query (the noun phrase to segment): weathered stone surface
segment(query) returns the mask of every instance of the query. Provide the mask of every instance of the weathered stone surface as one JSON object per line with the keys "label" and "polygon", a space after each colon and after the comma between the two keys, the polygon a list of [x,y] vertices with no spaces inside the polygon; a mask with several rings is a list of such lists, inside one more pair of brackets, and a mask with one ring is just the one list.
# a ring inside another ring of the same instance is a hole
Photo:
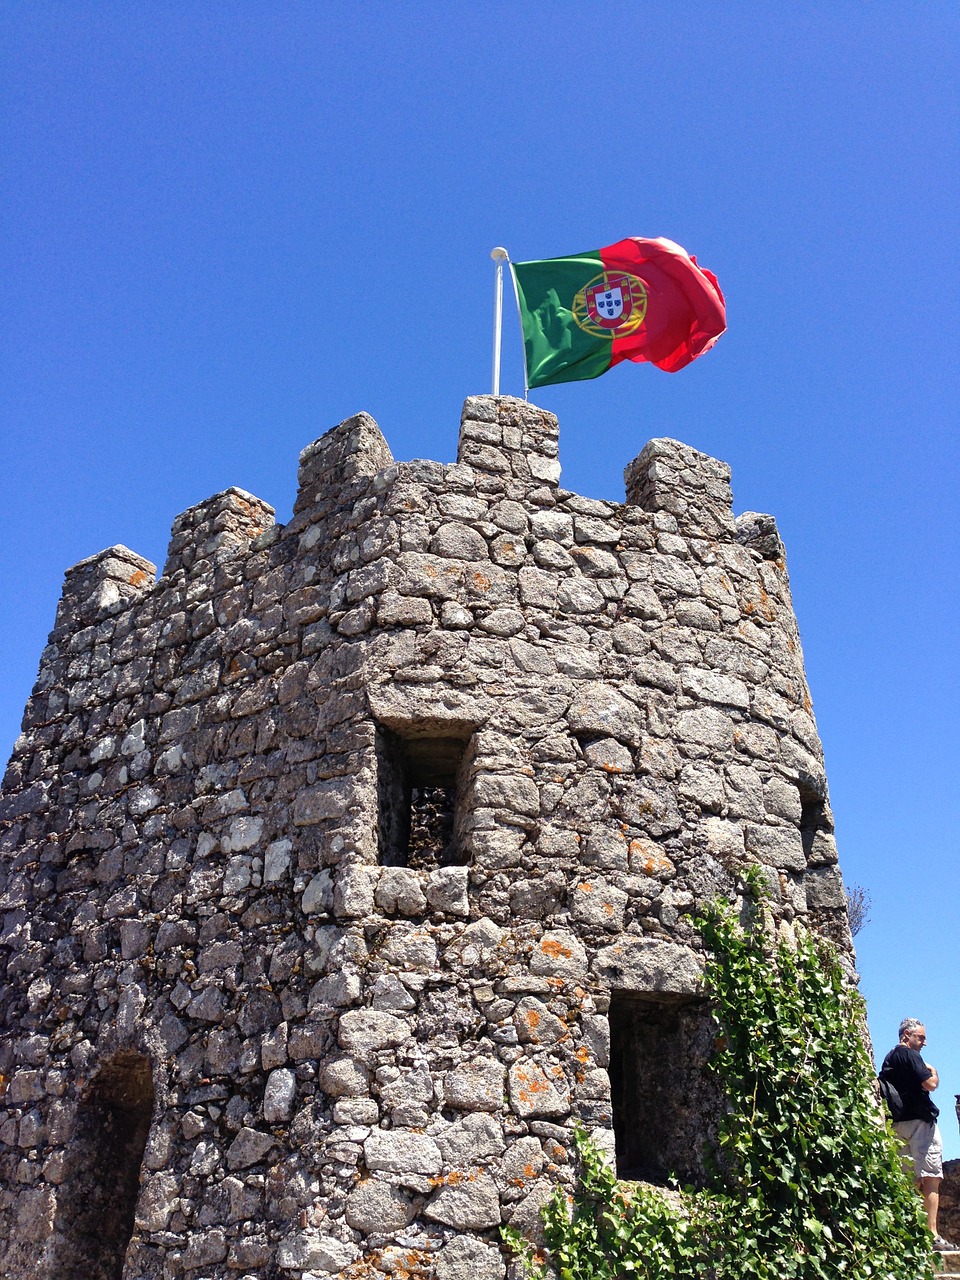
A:
{"label": "weathered stone surface", "polygon": [[566,716],[571,729],[576,734],[589,734],[597,737],[612,738],[634,745],[639,741],[640,723],[637,707],[615,690],[597,681],[586,685],[572,703]]}
{"label": "weathered stone surface", "polygon": [[468,887],[469,873],[467,867],[445,867],[431,873],[427,881],[426,896],[428,904],[435,910],[440,911],[452,916],[465,916],[469,915]]}
{"label": "weathered stone surface", "polygon": [[318,1082],[321,1088],[332,1097],[363,1096],[369,1092],[370,1074],[365,1066],[354,1057],[347,1055],[340,1055],[329,1059],[322,1065],[318,1078]]}
{"label": "weathered stone surface", "polygon": [[572,896],[572,914],[574,918],[588,924],[597,925],[611,932],[620,932],[623,927],[625,910],[629,901],[628,894],[599,878],[582,879],[575,885]]}
{"label": "weathered stone surface", "polygon": [[434,1175],[440,1172],[442,1162],[440,1150],[432,1138],[402,1130],[390,1131],[375,1131],[364,1143],[364,1156],[368,1168],[375,1171],[380,1170],[397,1173],[411,1173],[427,1175]]}
{"label": "weathered stone surface", "polygon": [[462,1170],[479,1162],[486,1163],[502,1154],[506,1145],[501,1122],[491,1115],[479,1111],[465,1115],[459,1120],[436,1129],[435,1136],[446,1164],[455,1169]]}
{"label": "weathered stone surface", "polygon": [[565,1115],[569,1109],[569,1093],[562,1071],[555,1067],[546,1069],[530,1059],[522,1058],[512,1065],[508,1073],[510,1104],[513,1111],[522,1118]]}
{"label": "weathered stone surface", "polygon": [[665,942],[656,942],[625,936],[618,942],[599,951],[594,962],[594,970],[598,977],[612,988],[644,994],[662,993],[666,994],[691,995],[699,992],[702,973],[702,962],[697,954],[685,947]]}
{"label": "weathered stone surface", "polygon": [[387,867],[381,872],[375,892],[375,903],[382,911],[410,916],[416,916],[425,913],[427,905],[426,897],[419,878],[415,872],[405,867]]}
{"label": "weathered stone surface", "polygon": [[544,933],[531,957],[530,968],[533,974],[577,979],[585,977],[587,972],[587,955],[583,946],[572,932],[556,930]]}
{"label": "weathered stone surface", "polygon": [[278,1265],[285,1270],[311,1271],[336,1274],[351,1264],[359,1256],[356,1246],[312,1230],[293,1232],[281,1242],[278,1252]]}
{"label": "weathered stone surface", "polygon": [[472,1169],[440,1186],[427,1203],[424,1211],[426,1218],[460,1230],[492,1228],[500,1224],[499,1193],[495,1182],[489,1173],[481,1169]]}
{"label": "weathered stone surface", "polygon": [[417,1212],[417,1204],[414,1199],[389,1183],[371,1178],[366,1178],[360,1182],[347,1198],[345,1206],[345,1217],[348,1224],[356,1230],[366,1233],[388,1233],[397,1231],[408,1225]]}
{"label": "weathered stone surface", "polygon": [[251,1128],[243,1127],[227,1149],[226,1158],[228,1167],[233,1170],[247,1168],[264,1160],[275,1146],[275,1141],[271,1135]]}
{"label": "weathered stone surface", "polygon": [[435,1266],[437,1280],[501,1280],[505,1273],[505,1264],[500,1250],[475,1238],[465,1235],[454,1239],[437,1254]]}
{"label": "weathered stone surface", "polygon": [[343,1014],[340,1019],[339,1042],[341,1047],[361,1058],[371,1055],[378,1050],[401,1044],[412,1036],[411,1029],[405,1022],[391,1014],[374,1010],[357,1010]]}
{"label": "weathered stone surface", "polygon": [[[373,419],[359,413],[303,450],[294,516],[286,527],[254,496],[230,489],[176,518],[164,574],[117,546],[71,569],[0,795],[0,1088],[0,1274],[54,1280],[56,1246],[85,1280],[118,1276],[127,1245],[108,1223],[138,1219],[125,1266],[138,1274],[216,1280],[258,1275],[431,1274],[443,1280],[503,1280],[496,1226],[507,1218],[537,1239],[540,1208],[558,1182],[571,1186],[570,1132],[579,1120],[611,1151],[614,1089],[632,1092],[636,1122],[617,1144],[648,1134],[650,1148],[630,1156],[696,1177],[702,1142],[719,1109],[702,1062],[709,1044],[693,915],[718,894],[733,896],[744,864],[760,863],[783,925],[802,917],[851,952],[822,758],[800,656],[781,544],[772,518],[751,513],[734,525],[727,467],[673,440],[653,440],[627,469],[626,504],[560,490],[557,420],[525,401],[480,396],[466,402],[456,463],[395,462]],[[96,1123],[120,1099],[131,1143],[104,1158]],[[638,1078],[669,1050],[669,1097],[647,1106]],[[83,1224],[103,1198],[123,1200],[123,1211]]]}
{"label": "weathered stone surface", "polygon": [[499,1111],[503,1108],[505,1080],[505,1070],[504,1065],[491,1058],[479,1058],[465,1062],[455,1069],[446,1073],[443,1080],[443,1093],[448,1106],[465,1111]]}
{"label": "weathered stone surface", "polygon": [[296,1099],[296,1078],[294,1072],[287,1069],[280,1068],[271,1072],[268,1077],[264,1095],[263,1108],[264,1119],[270,1124],[281,1123],[290,1117]]}
{"label": "weathered stone surface", "polygon": [[521,1043],[552,1045],[569,1038],[569,1030],[563,1021],[552,1014],[545,1004],[534,997],[526,997],[518,1002],[513,1017],[513,1021]]}

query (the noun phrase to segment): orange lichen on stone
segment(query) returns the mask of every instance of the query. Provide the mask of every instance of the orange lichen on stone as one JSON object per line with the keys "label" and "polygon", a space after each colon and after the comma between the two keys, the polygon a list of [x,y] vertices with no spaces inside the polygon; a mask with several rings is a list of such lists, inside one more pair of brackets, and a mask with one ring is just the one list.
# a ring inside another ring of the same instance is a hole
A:
{"label": "orange lichen on stone", "polygon": [[481,591],[488,591],[491,585],[491,579],[479,571],[475,571],[472,575],[472,580],[476,588]]}
{"label": "orange lichen on stone", "polygon": [[645,875],[653,876],[672,869],[673,865],[669,859],[652,847],[649,841],[639,840],[632,840],[629,845],[628,850],[631,869],[638,871]]}
{"label": "orange lichen on stone", "polygon": [[129,583],[136,587],[140,587],[150,582],[151,578],[145,571],[138,569],[133,572],[129,578]]}
{"label": "orange lichen on stone", "polygon": [[522,1065],[516,1069],[515,1075],[519,1085],[518,1096],[525,1103],[531,1103],[537,1095],[545,1093],[550,1088],[549,1083],[540,1072],[542,1069],[537,1069],[537,1074],[532,1075],[525,1070]]}
{"label": "orange lichen on stone", "polygon": [[573,954],[571,949],[555,938],[543,939],[540,944],[541,950],[547,955],[554,959],[561,958],[570,958]]}
{"label": "orange lichen on stone", "polygon": [[[394,1256],[391,1260],[389,1275],[395,1280],[424,1280],[435,1275],[435,1255],[419,1249],[414,1249],[407,1252],[398,1259]],[[341,1280],[384,1280],[385,1270],[379,1265],[383,1258],[383,1250],[376,1250],[339,1272]]]}

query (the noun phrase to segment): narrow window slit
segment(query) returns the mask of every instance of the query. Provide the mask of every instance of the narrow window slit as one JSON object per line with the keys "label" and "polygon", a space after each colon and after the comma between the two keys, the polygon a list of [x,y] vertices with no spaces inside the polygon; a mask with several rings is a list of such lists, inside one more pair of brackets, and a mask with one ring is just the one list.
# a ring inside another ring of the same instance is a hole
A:
{"label": "narrow window slit", "polygon": [[824,820],[826,804],[824,798],[815,794],[811,791],[800,789],[801,808],[800,829],[802,845],[805,857],[809,862],[813,849],[814,842],[818,833],[825,825]]}
{"label": "narrow window slit", "polygon": [[377,742],[380,859],[383,864],[423,869],[463,862],[461,834],[465,765],[469,737],[420,732],[407,734],[380,727]]}

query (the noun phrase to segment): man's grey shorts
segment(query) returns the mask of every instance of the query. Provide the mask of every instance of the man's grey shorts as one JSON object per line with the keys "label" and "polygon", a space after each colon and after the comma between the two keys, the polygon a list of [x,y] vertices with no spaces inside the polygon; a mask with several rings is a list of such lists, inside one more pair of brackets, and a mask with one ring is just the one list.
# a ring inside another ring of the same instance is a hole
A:
{"label": "man's grey shorts", "polygon": [[940,1133],[936,1123],[919,1120],[909,1120],[894,1123],[894,1128],[903,1145],[902,1154],[906,1171],[917,1178],[930,1178],[943,1179],[942,1155],[942,1143]]}

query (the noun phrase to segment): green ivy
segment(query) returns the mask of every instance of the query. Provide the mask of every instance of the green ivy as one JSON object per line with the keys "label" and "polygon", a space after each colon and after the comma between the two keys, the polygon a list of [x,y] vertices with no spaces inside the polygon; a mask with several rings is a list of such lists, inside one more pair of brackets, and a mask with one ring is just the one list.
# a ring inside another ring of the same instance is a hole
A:
{"label": "green ivy", "polygon": [[[679,1212],[659,1191],[642,1184],[619,1183],[607,1159],[579,1125],[573,1135],[580,1160],[579,1180],[571,1198],[558,1186],[542,1213],[545,1237],[550,1251],[550,1261],[560,1280],[616,1280],[630,1276],[643,1280],[692,1276],[702,1253],[695,1215]],[[510,1248],[523,1258],[528,1276],[540,1278],[548,1276],[546,1262],[514,1228],[504,1227],[501,1232]]]}
{"label": "green ivy", "polygon": [[[581,1129],[575,1134],[582,1172],[572,1198],[558,1188],[542,1216],[551,1265],[562,1280],[656,1280],[696,1276],[717,1280],[923,1280],[932,1276],[931,1240],[919,1198],[902,1170],[892,1129],[878,1123],[873,1070],[860,1029],[865,1025],[862,998],[846,984],[831,946],[800,928],[793,939],[773,940],[759,869],[751,868],[744,877],[749,918],[742,924],[729,904],[716,904],[697,922],[709,953],[704,980],[718,1032],[711,1068],[719,1077],[728,1103],[719,1129],[719,1157],[707,1189],[687,1193],[682,1213],[652,1188],[618,1182],[603,1155]],[[528,1276],[546,1276],[546,1266],[515,1231],[505,1230],[506,1243],[522,1256]]]}

